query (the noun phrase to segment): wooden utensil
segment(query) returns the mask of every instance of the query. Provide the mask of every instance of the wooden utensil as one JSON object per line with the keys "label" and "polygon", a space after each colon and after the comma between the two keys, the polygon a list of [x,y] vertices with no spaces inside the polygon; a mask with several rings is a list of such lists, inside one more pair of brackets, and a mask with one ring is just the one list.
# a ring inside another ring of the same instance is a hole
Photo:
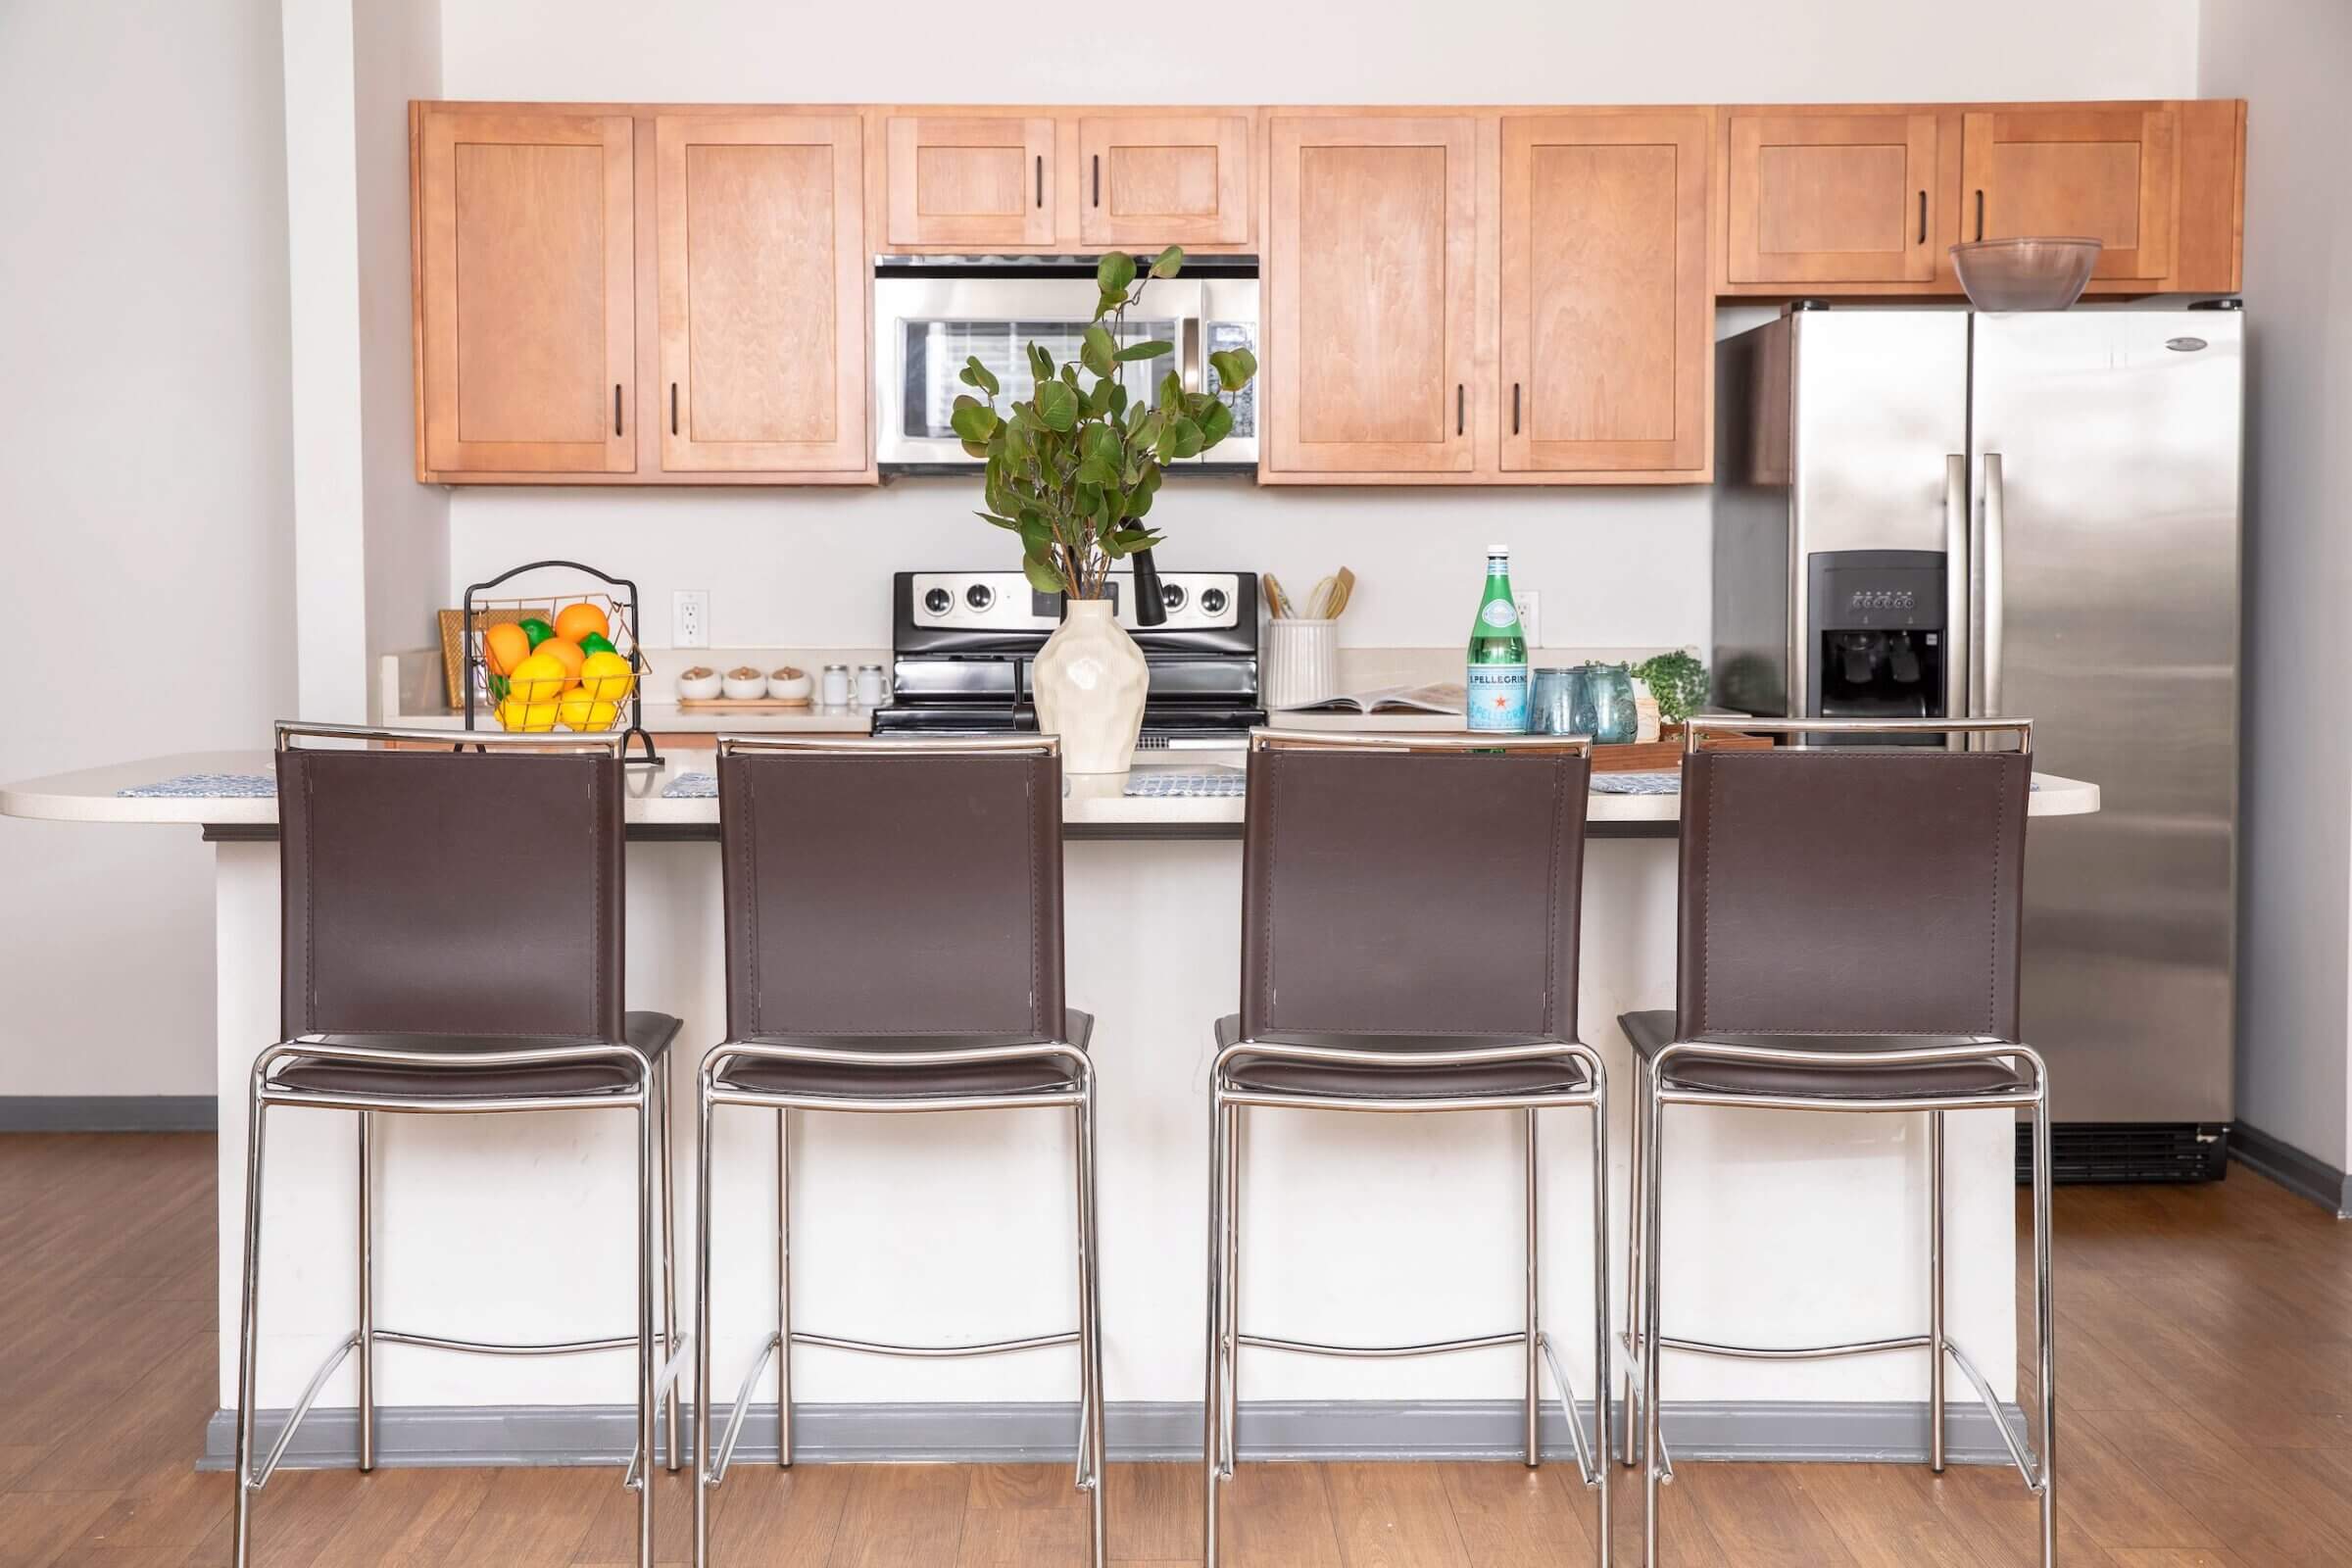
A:
{"label": "wooden utensil", "polygon": [[1278,618],[1287,617],[1292,613],[1288,600],[1274,574],[1269,572],[1264,574],[1262,579],[1265,595],[1271,615]]}
{"label": "wooden utensil", "polygon": [[1308,618],[1329,618],[1328,607],[1329,597],[1336,585],[1336,578],[1327,575],[1318,581],[1309,593],[1306,612]]}
{"label": "wooden utensil", "polygon": [[1336,576],[1329,602],[1323,612],[1327,617],[1336,619],[1342,614],[1349,600],[1356,580],[1355,575],[1349,567],[1343,566]]}

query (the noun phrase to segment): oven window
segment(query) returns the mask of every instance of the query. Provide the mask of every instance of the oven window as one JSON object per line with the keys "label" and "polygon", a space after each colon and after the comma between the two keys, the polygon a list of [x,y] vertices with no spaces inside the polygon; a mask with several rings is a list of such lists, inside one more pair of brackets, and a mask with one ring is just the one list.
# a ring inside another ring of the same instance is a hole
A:
{"label": "oven window", "polygon": [[[973,391],[957,378],[968,358],[976,358],[1000,380],[999,408],[1033,397],[1035,388],[1025,345],[1034,342],[1045,347],[1057,366],[1077,359],[1088,323],[1082,320],[1011,320],[910,319],[902,322],[904,361],[904,434],[910,438],[956,440],[950,420],[956,398]],[[1157,383],[1177,364],[1174,355],[1121,366],[1118,370],[1132,401],[1155,407]],[[1129,320],[1120,338],[1121,345],[1157,339],[1175,343],[1178,323],[1174,319]]]}

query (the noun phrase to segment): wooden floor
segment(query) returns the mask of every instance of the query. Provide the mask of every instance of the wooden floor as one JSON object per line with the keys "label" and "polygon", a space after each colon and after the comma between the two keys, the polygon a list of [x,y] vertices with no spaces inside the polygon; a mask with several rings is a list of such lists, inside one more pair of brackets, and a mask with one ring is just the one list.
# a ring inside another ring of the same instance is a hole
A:
{"label": "wooden floor", "polygon": [[[2241,1169],[2219,1188],[2060,1191],[2061,1561],[2071,1568],[2297,1568],[2352,1564],[2352,1230]],[[0,1568],[158,1568],[226,1562],[229,1478],[191,1470],[215,1395],[214,1143],[209,1137],[0,1136]],[[1228,1493],[1230,1562],[1254,1568],[1576,1568],[1591,1561],[1590,1503],[1564,1461],[1531,1474],[1516,1464],[1246,1465]],[[1934,1480],[1918,1467],[1690,1465],[1665,1495],[1672,1563],[1736,1568],[2001,1568],[2033,1562],[2034,1509],[2010,1471],[1969,1468]],[[1060,1467],[775,1467],[744,1464],[719,1494],[714,1527],[727,1564],[905,1568],[1082,1562],[1085,1515]],[[258,1499],[257,1565],[619,1565],[632,1561],[633,1500],[610,1471],[537,1470],[285,1473]],[[1197,1470],[1157,1465],[1112,1468],[1113,1558],[1133,1568],[1198,1561]],[[662,1562],[685,1562],[690,1495],[679,1479],[662,1477]],[[1621,1489],[1620,1562],[1639,1562],[1639,1491]]]}

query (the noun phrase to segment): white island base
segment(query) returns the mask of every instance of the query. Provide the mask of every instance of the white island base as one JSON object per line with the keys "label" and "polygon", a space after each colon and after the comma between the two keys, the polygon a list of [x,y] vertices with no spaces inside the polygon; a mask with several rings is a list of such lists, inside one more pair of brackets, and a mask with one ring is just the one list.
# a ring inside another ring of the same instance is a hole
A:
{"label": "white island base", "polygon": [[[1210,1025],[1239,997],[1240,800],[1130,801],[1102,793],[1067,804],[1067,995],[1096,1015],[1108,1441],[1114,1458],[1197,1456],[1202,1372]],[[1245,1134],[1242,1311],[1247,1332],[1346,1344],[1440,1340],[1520,1327],[1522,1137],[1516,1112],[1399,1116],[1253,1110]],[[1065,1330],[1075,1323],[1068,1116],[1046,1110],[884,1116],[800,1113],[793,1140],[795,1329],[891,1342],[980,1342]],[[1922,1332],[1928,1320],[1926,1118],[1675,1108],[1668,1118],[1664,1269],[1670,1334],[1762,1345],[1861,1341]],[[570,1341],[630,1332],[635,1191],[627,1112],[378,1117],[377,1326],[497,1341]],[[991,1358],[907,1361],[804,1347],[794,1354],[799,1459],[1066,1457],[1075,1443],[1076,1356],[1064,1348]],[[1340,1361],[1253,1350],[1241,1363],[1246,1454],[1426,1456],[1516,1453],[1522,1359],[1507,1348],[1429,1358]],[[632,1355],[494,1359],[391,1346],[377,1351],[382,1462],[614,1461],[629,1449]],[[277,1029],[278,860],[270,801],[120,801],[98,773],[13,788],[0,807],[20,814],[217,823],[222,1325],[237,1319],[246,1100],[251,1060]],[[1665,1360],[1667,1438],[1679,1456],[1925,1457],[1928,1368],[1924,1351],[1831,1361]],[[710,832],[715,802],[661,800],[652,781],[630,805],[627,1002],[679,1015],[676,1210],[681,1315],[692,1323],[694,1068],[724,1022],[719,858]],[[261,1311],[260,1405],[281,1413],[357,1322],[355,1116],[291,1109],[271,1115]],[[1613,1301],[1622,1314],[1630,1071],[1619,1012],[1673,1004],[1675,937],[1674,798],[1595,798],[1586,873],[1579,1019],[1611,1068]],[[2007,1401],[2015,1394],[2014,1122],[2007,1111],[1963,1111],[1948,1119],[1948,1327]],[[774,1115],[727,1108],[717,1114],[714,1359],[723,1402],[774,1326]],[[1587,1117],[1546,1112],[1542,1156],[1544,1324],[1587,1403],[1592,1398]],[[349,1365],[323,1391],[287,1462],[349,1463],[357,1450]],[[1955,1378],[1950,1448],[1958,1463],[2002,1458],[1990,1420]],[[2036,816],[2096,809],[2094,787],[2038,779]],[[112,773],[257,770],[266,758],[164,759]],[[745,1458],[774,1454],[772,1374],[746,1428]],[[233,1398],[235,1336],[224,1332],[220,1401]],[[514,920],[565,919],[514,889]],[[214,1421],[209,1457],[224,1461],[231,1423]],[[1554,1406],[1546,1444],[1567,1452]]]}

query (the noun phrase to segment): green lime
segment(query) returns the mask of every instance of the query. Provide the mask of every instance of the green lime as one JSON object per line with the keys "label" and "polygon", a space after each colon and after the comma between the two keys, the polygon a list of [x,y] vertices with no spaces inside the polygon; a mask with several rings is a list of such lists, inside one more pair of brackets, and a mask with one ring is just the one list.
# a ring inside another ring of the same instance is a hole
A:
{"label": "green lime", "polygon": [[531,616],[519,622],[520,627],[526,636],[530,646],[534,650],[542,643],[555,635],[553,626],[545,619]]}
{"label": "green lime", "polygon": [[487,679],[488,688],[493,699],[502,702],[506,699],[511,689],[509,678],[498,674],[490,674]]}
{"label": "green lime", "polygon": [[616,653],[614,646],[603,633],[591,632],[580,639],[579,646],[585,654],[601,653]]}

